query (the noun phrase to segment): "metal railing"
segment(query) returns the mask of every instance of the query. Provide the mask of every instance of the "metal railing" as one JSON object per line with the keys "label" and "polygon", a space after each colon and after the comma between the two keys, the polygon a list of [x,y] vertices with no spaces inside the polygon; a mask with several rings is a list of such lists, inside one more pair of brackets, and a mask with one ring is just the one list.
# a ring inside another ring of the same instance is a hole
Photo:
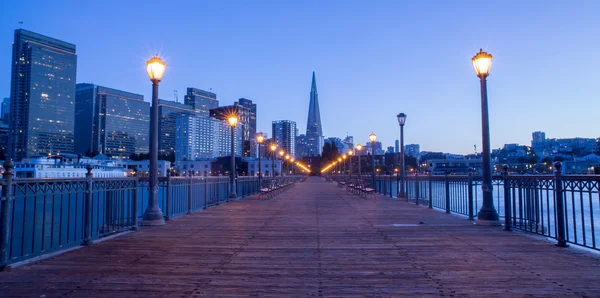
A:
{"label": "metal railing", "polygon": [[[141,220],[148,203],[148,178],[93,178],[91,166],[87,168],[86,178],[60,179],[13,179],[12,163],[6,163],[2,181],[2,194],[0,208],[0,271],[10,264],[71,247],[90,244],[95,240],[118,232],[137,229],[138,221]],[[167,220],[229,201],[229,179],[225,177],[168,177],[159,177],[159,205]],[[257,177],[236,177],[236,187],[238,198],[249,196],[257,193],[260,187]],[[286,177],[286,179],[300,180],[301,176]]]}
{"label": "metal railing", "polygon": [[[555,175],[509,175],[506,171],[501,175],[493,175],[493,197],[494,203],[505,229],[517,229],[557,239],[559,247],[571,243],[599,250],[600,246],[597,241],[600,232],[596,229],[600,224],[600,175],[561,175],[561,166],[558,162],[555,166],[556,171]],[[477,219],[477,213],[482,204],[481,177],[472,174],[466,175],[406,175],[405,195],[403,199],[450,213],[460,214],[471,220]],[[377,176],[375,184],[376,193],[397,198],[399,183],[399,176]]]}

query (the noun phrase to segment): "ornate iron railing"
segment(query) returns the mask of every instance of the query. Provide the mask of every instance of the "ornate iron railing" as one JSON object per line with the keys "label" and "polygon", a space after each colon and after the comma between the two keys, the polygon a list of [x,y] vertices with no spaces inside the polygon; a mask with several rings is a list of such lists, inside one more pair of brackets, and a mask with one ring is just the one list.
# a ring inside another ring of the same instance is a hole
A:
{"label": "ornate iron railing", "polygon": [[[127,230],[135,230],[148,205],[148,178],[92,178],[92,168],[88,167],[87,178],[75,179],[13,179],[12,163],[6,163],[2,181],[2,194],[0,208],[0,271],[10,264],[73,246],[90,244],[96,239]],[[159,177],[159,206],[163,212],[166,220],[187,214],[229,201],[229,179],[225,177]],[[238,177],[235,182],[238,199],[258,193],[260,186],[257,177]],[[302,176],[286,176],[285,179],[300,180]]]}

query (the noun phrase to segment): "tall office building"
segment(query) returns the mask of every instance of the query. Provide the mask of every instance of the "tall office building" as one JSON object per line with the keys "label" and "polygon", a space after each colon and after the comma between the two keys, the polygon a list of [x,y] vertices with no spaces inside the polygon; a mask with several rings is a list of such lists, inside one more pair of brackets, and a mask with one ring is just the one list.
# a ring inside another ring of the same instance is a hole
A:
{"label": "tall office building", "polygon": [[89,151],[96,152],[119,158],[127,158],[132,154],[149,153],[149,119],[150,103],[145,102],[142,95],[86,83],[77,84],[75,107],[75,120],[77,124],[75,128],[75,152],[83,154]]}
{"label": "tall office building", "polygon": [[[231,128],[227,122],[223,120],[214,119],[213,132],[213,142],[214,146],[213,151],[213,157],[231,156]],[[242,156],[242,125],[237,125],[234,131],[235,135],[234,136],[235,141],[234,152],[234,156]]]}
{"label": "tall office building", "polygon": [[210,158],[215,157],[214,152],[215,145],[213,136],[217,120],[212,118],[189,114],[182,114],[176,118],[176,145],[175,156],[177,161],[188,160],[195,160],[201,158]]}
{"label": "tall office building", "polygon": [[400,152],[400,142],[399,140],[395,140],[395,152],[398,153]]}
{"label": "tall office building", "polygon": [[8,149],[10,156],[18,160],[29,157],[57,153],[72,153],[74,149],[74,122],[77,57],[75,45],[22,29],[16,29],[14,35],[12,55],[10,119],[9,124],[10,135]]}
{"label": "tall office building", "polygon": [[323,137],[322,128],[318,98],[317,86],[316,85],[315,72],[313,72],[312,79],[310,97],[309,110],[307,122],[307,127],[306,134],[308,149],[308,156],[315,156],[320,155],[322,150],[323,144]]}
{"label": "tall office building", "polygon": [[4,98],[1,104],[1,113],[0,115],[4,123],[8,123],[9,122],[10,108],[10,98]]}
{"label": "tall office building", "polygon": [[292,157],[296,157],[296,122],[289,120],[281,120],[277,121],[272,121],[272,135],[274,139],[278,146],[278,148],[283,150]]}
{"label": "tall office building", "polygon": [[531,145],[532,147],[534,152],[539,155],[542,155],[544,150],[545,150],[546,144],[546,136],[544,132],[538,131],[536,131],[532,133],[532,138]]}
{"label": "tall office building", "polygon": [[420,156],[420,145],[418,144],[406,144],[404,148],[405,155],[409,156],[418,157]]}
{"label": "tall office building", "polygon": [[257,157],[255,147],[256,142],[255,137],[257,129],[257,105],[250,100],[245,98],[240,98],[234,105],[242,107],[247,111],[248,116],[247,123],[242,123],[242,136],[243,156],[248,157]]}
{"label": "tall office building", "polygon": [[187,88],[187,93],[185,97],[185,104],[192,106],[195,112],[202,116],[208,117],[210,109],[214,109],[218,107],[218,103],[217,96],[215,93],[194,88]]}
{"label": "tall office building", "polygon": [[177,118],[184,115],[190,115],[195,114],[192,106],[176,102],[159,99],[159,155],[168,155],[174,153],[176,149]]}
{"label": "tall office building", "polygon": [[296,137],[295,157],[299,159],[303,157],[308,156],[308,148],[306,135],[302,134]]}

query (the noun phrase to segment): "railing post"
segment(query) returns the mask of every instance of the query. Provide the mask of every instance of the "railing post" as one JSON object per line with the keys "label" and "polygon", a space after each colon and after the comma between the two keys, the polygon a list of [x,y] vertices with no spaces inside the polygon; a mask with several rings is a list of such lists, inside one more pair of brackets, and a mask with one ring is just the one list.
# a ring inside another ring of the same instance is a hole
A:
{"label": "railing post", "polygon": [[84,226],[84,237],[82,245],[88,245],[92,244],[91,237],[92,232],[91,223],[92,222],[91,215],[92,200],[93,194],[92,190],[93,178],[92,169],[94,168],[89,163],[86,167],[87,172],[86,175],[86,190],[85,195]]}
{"label": "railing post", "polygon": [[189,180],[187,196],[187,214],[191,214],[192,212],[192,187],[193,177],[191,171],[189,175]]}
{"label": "railing post", "polygon": [[428,190],[429,204],[428,204],[429,209],[432,209],[432,200],[433,196],[432,191],[433,190],[432,185],[432,178],[431,171],[428,176],[429,180],[428,178],[429,185],[428,186]]}
{"label": "railing post", "polygon": [[510,188],[510,183],[508,177],[508,165],[504,164],[502,168],[503,177],[504,195],[504,209],[505,223],[504,230],[507,231],[511,231],[511,211]]}
{"label": "railing post", "polygon": [[[414,180],[415,189],[415,193],[416,205],[419,205],[419,198],[420,192],[419,188],[418,173],[414,175],[415,182]],[[405,178],[405,185],[408,186],[408,184]],[[408,199],[408,194],[407,196],[407,201]]]}
{"label": "railing post", "polygon": [[565,221],[564,207],[563,196],[564,198],[563,190],[562,175],[561,170],[562,166],[560,162],[555,162],[554,164],[555,174],[554,181],[557,218],[557,242],[556,246],[563,247],[567,247]]}
{"label": "railing post", "polygon": [[469,168],[468,173],[468,206],[469,210],[468,211],[468,219],[470,220],[474,220],[474,204],[473,183],[473,175],[472,170],[473,169]]}
{"label": "railing post", "polygon": [[450,213],[450,187],[448,173],[447,171],[445,174],[445,191],[446,213]]}
{"label": "railing post", "polygon": [[207,208],[207,204],[208,188],[208,177],[205,176],[204,179],[204,200],[203,209],[205,209]]}
{"label": "railing post", "polygon": [[392,181],[393,177],[391,174],[388,176],[389,186],[389,194],[390,198],[393,198],[393,185]]}
{"label": "railing post", "polygon": [[167,170],[166,185],[166,201],[165,212],[166,212],[165,216],[165,220],[170,220],[171,218],[171,203],[172,199],[171,186],[171,175],[170,170]]}
{"label": "railing post", "polygon": [[12,195],[12,180],[14,173],[12,170],[14,166],[12,160],[8,160],[3,163],[4,170],[2,184],[2,192],[1,203],[2,211],[0,215],[1,230],[0,231],[0,272],[7,268],[9,259],[9,230],[10,204],[13,198]]}
{"label": "railing post", "polygon": [[138,179],[139,178],[135,177],[134,186],[132,192],[132,220],[132,230],[137,230],[138,228]]}

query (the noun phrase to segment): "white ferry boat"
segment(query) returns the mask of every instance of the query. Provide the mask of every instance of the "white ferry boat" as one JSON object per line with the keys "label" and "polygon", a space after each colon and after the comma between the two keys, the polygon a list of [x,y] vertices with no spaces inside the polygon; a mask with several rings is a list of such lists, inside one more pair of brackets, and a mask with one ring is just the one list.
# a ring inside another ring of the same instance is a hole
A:
{"label": "white ferry boat", "polygon": [[122,178],[127,177],[126,169],[121,160],[115,159],[109,159],[103,155],[99,155],[93,158],[65,154],[61,155],[24,159],[20,162],[15,162],[14,172],[16,178],[85,178],[87,171],[86,167],[89,164],[93,166],[92,174],[94,178]]}

